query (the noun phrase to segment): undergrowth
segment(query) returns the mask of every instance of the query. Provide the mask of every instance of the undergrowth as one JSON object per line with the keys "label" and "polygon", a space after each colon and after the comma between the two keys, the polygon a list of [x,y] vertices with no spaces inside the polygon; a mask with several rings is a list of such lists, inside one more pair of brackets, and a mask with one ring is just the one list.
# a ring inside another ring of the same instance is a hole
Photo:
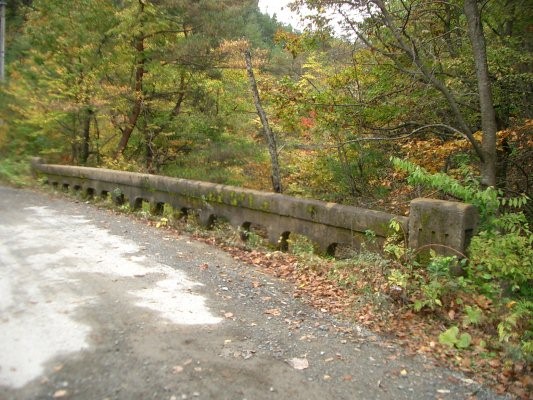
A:
{"label": "undergrowth", "polygon": [[[530,372],[533,360],[533,235],[522,209],[530,199],[523,195],[513,198],[504,197],[503,192],[492,187],[482,188],[479,183],[470,177],[461,182],[444,174],[431,174],[419,167],[403,160],[393,159],[394,166],[409,173],[408,182],[433,188],[476,206],[480,214],[480,227],[470,244],[467,254],[461,259],[456,256],[445,257],[432,253],[428,264],[419,264],[413,255],[393,247],[389,254],[396,262],[396,268],[391,271],[388,278],[391,287],[397,287],[409,301],[409,305],[415,312],[432,314],[438,317],[445,327],[439,336],[439,343],[461,353],[469,349],[478,357],[489,357],[499,354],[509,372],[518,364]],[[511,377],[510,372],[501,379]]]}
{"label": "undergrowth", "polygon": [[4,182],[16,186],[29,186],[32,182],[29,165],[25,160],[14,160],[10,158],[5,158],[0,160],[0,182]]}

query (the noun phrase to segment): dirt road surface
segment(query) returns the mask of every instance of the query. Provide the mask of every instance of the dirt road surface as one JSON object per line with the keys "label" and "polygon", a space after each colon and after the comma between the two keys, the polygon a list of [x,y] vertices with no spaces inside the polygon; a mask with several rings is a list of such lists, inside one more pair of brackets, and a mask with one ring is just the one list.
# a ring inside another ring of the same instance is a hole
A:
{"label": "dirt road surface", "polygon": [[293,298],[290,286],[251,267],[237,262],[218,249],[166,230],[153,228],[134,218],[78,201],[33,191],[0,187],[0,399],[129,399],[229,399],[468,399],[495,399],[499,397],[465,377],[437,367],[429,360],[403,355],[401,350],[356,326],[340,321]]}

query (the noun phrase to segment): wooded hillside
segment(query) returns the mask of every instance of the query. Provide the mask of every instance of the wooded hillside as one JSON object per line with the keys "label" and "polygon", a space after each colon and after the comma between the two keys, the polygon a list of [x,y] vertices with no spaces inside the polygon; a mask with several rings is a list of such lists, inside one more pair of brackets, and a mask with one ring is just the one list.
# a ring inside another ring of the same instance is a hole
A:
{"label": "wooded hillside", "polygon": [[[469,318],[460,329],[477,329],[494,338],[488,345],[480,338],[475,351],[489,357],[497,353],[526,364],[530,371],[533,358],[533,237],[531,233],[533,173],[533,8],[529,0],[350,0],[294,0],[290,8],[310,10],[305,31],[299,32],[260,12],[257,0],[7,0],[6,77],[0,89],[0,177],[11,175],[31,156],[42,156],[49,162],[138,171],[234,185],[402,213],[414,197],[425,196],[463,201],[477,205],[482,220],[468,254],[444,260],[433,254],[425,265],[391,239],[390,256],[381,270],[387,286],[399,288],[405,307],[438,315],[446,327],[457,328],[459,317]],[[452,349],[462,351],[456,330],[448,331]],[[458,264],[464,276],[456,277]]]}
{"label": "wooded hillside", "polygon": [[2,102],[1,152],[11,157],[40,154],[55,162],[124,168],[267,189],[271,189],[271,160],[245,68],[244,53],[249,49],[261,100],[277,149],[282,185],[287,193],[356,204],[363,202],[382,208],[391,204],[390,195],[404,186],[388,162],[391,154],[408,159],[433,171],[451,171],[468,166],[483,183],[530,195],[531,158],[528,154],[532,96],[531,38],[531,10],[524,1],[489,2],[481,7],[474,2],[338,1],[296,1],[293,8],[305,5],[317,13],[309,18],[310,30],[299,34],[259,11],[256,1],[127,1],[79,0],[19,1],[7,2],[7,75]]}

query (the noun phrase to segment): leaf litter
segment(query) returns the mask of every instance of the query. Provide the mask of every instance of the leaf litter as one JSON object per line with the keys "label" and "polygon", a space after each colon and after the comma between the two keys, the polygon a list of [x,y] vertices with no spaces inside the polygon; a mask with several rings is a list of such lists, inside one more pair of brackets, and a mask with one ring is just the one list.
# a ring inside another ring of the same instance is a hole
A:
{"label": "leaf litter", "polygon": [[[476,343],[468,349],[451,348],[438,342],[438,337],[442,330],[442,321],[434,316],[422,313],[414,313],[402,298],[397,299],[392,296],[390,285],[382,271],[376,271],[377,267],[369,264],[353,265],[349,269],[335,270],[333,261],[314,257],[310,260],[307,254],[302,256],[278,251],[251,250],[242,244],[204,232],[196,232],[193,236],[198,240],[208,244],[217,246],[229,254],[236,260],[255,267],[261,273],[284,280],[293,286],[292,296],[301,299],[316,309],[359,324],[366,329],[380,335],[381,345],[393,343],[401,345],[407,355],[423,354],[432,357],[436,362],[475,378],[478,383],[491,386],[499,393],[509,393],[521,399],[532,399],[533,383],[530,378],[530,366],[523,362],[495,364],[490,358],[479,357],[480,347]],[[475,299],[481,309],[490,309],[491,303],[485,296]],[[274,308],[267,308],[264,313],[273,317],[281,315],[281,310]],[[254,289],[269,283],[254,280],[251,284]],[[453,311],[448,314],[450,320],[456,319],[456,315]],[[200,269],[206,269],[206,265],[200,265]],[[335,272],[335,276],[331,276],[331,271]]]}
{"label": "leaf litter", "polygon": [[305,358],[293,358],[288,360],[287,359],[287,363],[296,370],[303,370],[309,368],[309,363],[307,359]]}
{"label": "leaf litter", "polygon": [[[438,343],[438,337],[442,330],[442,322],[422,313],[416,313],[401,302],[376,301],[380,294],[387,292],[388,284],[384,276],[369,268],[361,270],[359,280],[346,284],[340,284],[343,280],[348,281],[349,273],[341,271],[335,280],[329,277],[328,272],[334,267],[330,260],[320,260],[317,266],[306,266],[306,260],[292,254],[280,252],[264,252],[257,250],[248,251],[234,246],[229,246],[211,239],[211,243],[219,245],[236,260],[252,265],[271,276],[282,279],[294,285],[293,296],[301,299],[318,310],[357,322],[375,333],[387,336],[387,340],[402,345],[408,355],[423,354],[432,357],[439,363],[460,371],[476,379],[480,383],[490,385],[501,393],[511,393],[522,399],[530,399],[527,388],[531,386],[527,379],[527,369],[524,364],[518,363],[511,372],[503,364],[498,365],[486,359],[477,359],[475,365],[469,361],[476,355],[476,350],[464,350],[452,349]],[[481,308],[491,306],[486,298],[477,298]],[[278,316],[278,309],[266,309],[265,314]],[[372,291],[373,297],[366,297],[360,293]],[[259,281],[255,281],[254,287],[259,287]]]}

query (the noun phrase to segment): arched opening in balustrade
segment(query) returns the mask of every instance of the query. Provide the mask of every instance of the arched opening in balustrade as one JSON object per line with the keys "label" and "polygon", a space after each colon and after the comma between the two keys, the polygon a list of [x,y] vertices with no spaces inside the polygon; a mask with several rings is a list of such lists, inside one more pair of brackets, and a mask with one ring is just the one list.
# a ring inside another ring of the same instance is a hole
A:
{"label": "arched opening in balustrade", "polygon": [[289,238],[291,234],[292,233],[288,231],[284,231],[280,236],[278,240],[278,249],[285,252],[289,250]]}
{"label": "arched opening in balustrade", "polygon": [[69,188],[69,184],[67,183],[63,183],[62,185],[62,189],[64,192],[68,192]]}
{"label": "arched opening in balustrade", "polygon": [[73,184],[73,189],[76,193],[77,192],[81,190],[81,186],[76,184],[74,186]]}
{"label": "arched opening in balustrade", "polygon": [[111,197],[114,203],[119,206],[123,205],[125,202],[125,197],[121,190],[118,187],[111,192]]}
{"label": "arched opening in balustrade", "polygon": [[315,246],[313,242],[305,235],[294,232],[283,232],[278,240],[278,246],[279,250],[284,251],[290,252],[294,254],[313,253]]}
{"label": "arched opening in balustrade", "polygon": [[202,226],[206,228],[206,229],[210,229],[214,227],[216,220],[217,222],[217,216],[214,214],[208,212],[202,211],[200,211],[198,215],[198,220]]}
{"label": "arched opening in balustrade", "polygon": [[[181,220],[182,222],[195,221],[199,224],[204,224],[200,220],[200,215],[199,210],[192,208],[184,206],[174,205],[174,206],[169,203],[165,203],[163,214],[171,215],[172,219],[177,220]],[[213,226],[217,219],[213,216],[213,217],[209,222],[211,227]]]}
{"label": "arched opening in balustrade", "polygon": [[89,199],[93,199],[95,195],[95,189],[90,187],[86,189],[86,197]]}
{"label": "arched opening in balustrade", "polygon": [[188,216],[189,216],[190,210],[186,207],[182,207],[179,209],[178,218],[181,219],[187,220]]}
{"label": "arched opening in balustrade", "polygon": [[246,241],[249,239],[250,235],[251,222],[245,222],[240,225],[239,230],[241,240]]}
{"label": "arched opening in balustrade", "polygon": [[150,213],[153,215],[159,216],[163,215],[164,211],[165,203],[163,202],[151,202],[150,205]]}
{"label": "arched opening in balustrade", "polygon": [[325,252],[327,256],[335,257],[336,253],[336,250],[338,246],[338,243],[331,243],[326,247]]}
{"label": "arched opening in balustrade", "polygon": [[[361,244],[354,241],[351,243],[334,243],[329,245],[326,249],[326,254],[340,260],[348,259],[353,258],[358,255],[361,251]],[[365,249],[374,252],[374,251],[379,252],[379,247],[376,247],[376,242],[370,241],[364,245]]]}
{"label": "arched opening in balustrade", "polygon": [[140,197],[137,197],[132,200],[134,201],[130,201],[130,206],[132,210],[133,211],[137,211],[142,209],[143,201],[144,199]]}
{"label": "arched opening in balustrade", "polygon": [[269,235],[266,227],[258,224],[246,221],[238,226],[239,235],[241,240],[245,242],[251,242],[251,246],[256,245],[263,241],[268,239]]}

